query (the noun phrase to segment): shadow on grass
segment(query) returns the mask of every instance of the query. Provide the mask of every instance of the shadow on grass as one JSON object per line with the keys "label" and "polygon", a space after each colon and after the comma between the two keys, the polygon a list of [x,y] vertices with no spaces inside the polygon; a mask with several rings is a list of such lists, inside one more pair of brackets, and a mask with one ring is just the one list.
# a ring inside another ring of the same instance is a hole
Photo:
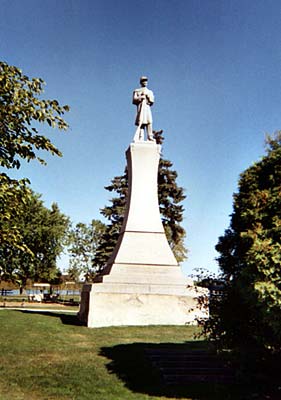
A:
{"label": "shadow on grass", "polygon": [[59,318],[64,325],[84,326],[84,322],[83,324],[78,318],[76,314],[65,313],[61,312],[57,312],[36,310],[32,311],[26,310],[18,310],[22,313],[27,314],[35,314],[44,316],[53,317]]}
{"label": "shadow on grass", "polygon": [[160,369],[154,366],[147,355],[148,352],[162,352],[165,347],[169,347],[169,353],[173,352],[178,353],[182,351],[197,350],[208,351],[208,347],[205,341],[192,341],[181,344],[165,343],[158,344],[152,343],[141,343],[125,344],[102,348],[100,354],[110,360],[107,366],[109,372],[118,376],[129,390],[151,396],[163,396],[167,398],[172,398],[200,400],[244,400],[253,399],[260,400],[267,397],[259,396],[255,391],[248,387],[232,383],[227,384],[208,382],[193,382],[169,385],[163,380]]}

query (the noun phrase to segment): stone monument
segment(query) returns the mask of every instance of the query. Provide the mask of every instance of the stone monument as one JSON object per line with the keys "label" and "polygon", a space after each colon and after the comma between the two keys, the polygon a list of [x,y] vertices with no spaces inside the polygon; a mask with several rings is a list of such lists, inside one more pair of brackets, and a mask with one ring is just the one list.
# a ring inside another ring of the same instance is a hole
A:
{"label": "stone monument", "polygon": [[[196,322],[197,317],[207,317],[206,312],[199,309],[197,299],[206,289],[199,291],[193,284],[192,280],[184,277],[167,240],[160,216],[157,189],[158,166],[160,157],[161,146],[156,144],[152,132],[152,118],[150,108],[154,101],[153,93],[146,88],[147,78],[141,77],[142,88],[134,90],[133,103],[137,105],[137,115],[136,120],[137,130],[133,141],[126,152],[129,182],[128,187],[128,195],[123,223],[117,244],[102,273],[96,277],[93,284],[84,284],[81,296],[81,303],[78,317],[89,327],[98,327],[128,325],[182,325]],[[144,141],[144,132],[146,128],[148,140]]]}

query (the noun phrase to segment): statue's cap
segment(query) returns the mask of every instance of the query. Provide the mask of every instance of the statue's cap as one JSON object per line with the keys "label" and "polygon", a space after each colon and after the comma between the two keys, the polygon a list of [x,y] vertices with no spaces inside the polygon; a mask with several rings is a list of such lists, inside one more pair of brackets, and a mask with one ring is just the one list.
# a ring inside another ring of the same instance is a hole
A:
{"label": "statue's cap", "polygon": [[141,76],[140,78],[140,82],[147,81],[148,81],[148,78],[145,76]]}

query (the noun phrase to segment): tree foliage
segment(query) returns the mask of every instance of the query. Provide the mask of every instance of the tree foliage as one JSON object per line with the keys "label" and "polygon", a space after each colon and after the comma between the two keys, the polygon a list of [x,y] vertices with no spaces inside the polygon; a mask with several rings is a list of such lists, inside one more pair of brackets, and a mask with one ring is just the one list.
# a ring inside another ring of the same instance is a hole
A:
{"label": "tree foliage", "polygon": [[1,135],[0,148],[0,162],[2,167],[11,168],[20,168],[20,159],[24,159],[28,161],[36,159],[42,163],[45,161],[38,156],[38,150],[45,150],[57,155],[61,155],[60,151],[53,145],[49,139],[44,136],[39,134],[37,124],[35,127],[34,122],[42,123],[46,123],[53,128],[66,129],[68,126],[61,116],[70,108],[66,105],[61,107],[57,100],[49,100],[39,99],[43,91],[44,81],[40,78],[34,78],[30,79],[22,73],[20,69],[14,66],[10,66],[4,62],[0,62],[0,131]]}
{"label": "tree foliage", "polygon": [[[69,246],[68,250],[70,257],[70,266],[67,272],[74,281],[78,281],[83,273],[86,280],[95,270],[92,266],[93,259],[97,248],[99,246],[100,242],[102,236],[105,231],[105,224],[98,220],[92,220],[91,224],[79,223],[72,227],[69,232],[68,245]],[[98,269],[98,266],[95,267]]]}
{"label": "tree foliage", "polygon": [[105,189],[111,192],[116,192],[116,196],[111,198],[110,202],[111,204],[101,209],[101,213],[109,222],[101,238],[99,246],[97,247],[95,255],[93,259],[93,267],[99,266],[99,270],[102,270],[108,260],[114,249],[117,242],[123,221],[123,219],[126,203],[126,199],[128,191],[128,173],[126,168],[123,175],[114,177],[109,186],[105,187]]}
{"label": "tree foliage", "polygon": [[[65,130],[68,126],[62,117],[63,114],[69,110],[69,106],[60,106],[57,100],[46,100],[40,98],[43,92],[44,82],[41,78],[34,78],[30,79],[17,67],[8,65],[8,64],[0,60],[0,165],[7,170],[13,168],[20,168],[21,160],[29,161],[37,159],[40,163],[45,164],[44,160],[38,155],[44,150],[56,155],[61,156],[61,152],[55,147],[49,139],[39,133],[44,123],[54,128]],[[16,219],[13,217],[19,217],[19,213],[23,210],[25,202],[29,195],[29,189],[24,187],[29,180],[25,179],[19,181],[12,179],[3,171],[0,175],[0,207],[1,211],[0,218],[0,243],[9,245],[19,250],[23,250],[24,242],[22,239],[20,231],[15,224]]]}
{"label": "tree foliage", "polygon": [[[183,217],[184,207],[180,204],[185,198],[184,189],[176,184],[177,172],[171,169],[173,164],[168,160],[161,158],[159,163],[158,178],[158,193],[160,212],[162,220],[168,241],[173,251],[178,262],[183,261],[186,257],[187,252],[184,245],[185,231],[181,224]],[[113,251],[118,239],[119,234],[123,221],[124,214],[128,189],[128,173],[126,168],[123,175],[114,177],[110,185],[104,189],[117,194],[110,200],[110,205],[104,207],[101,211],[102,215],[109,221],[101,242],[96,251],[96,254],[93,261],[95,265],[104,266]],[[162,135],[162,131],[157,131],[154,135],[158,144],[162,144],[164,140]]]}
{"label": "tree foliage", "polygon": [[[21,239],[21,246],[14,246],[10,240],[3,241],[0,245],[0,278],[18,283],[21,288],[24,288],[28,279],[35,281],[46,281],[50,282],[58,276],[58,272],[56,261],[63,249],[65,239],[69,224],[68,218],[60,212],[58,206],[54,203],[49,210],[45,207],[39,195],[24,186],[20,199],[25,199],[19,205],[18,214],[8,221],[10,233],[13,231],[13,226],[15,226]],[[28,191],[28,196],[24,195]]]}
{"label": "tree foliage", "polygon": [[3,245],[4,243],[8,243],[18,249],[29,251],[22,242],[21,234],[16,224],[15,219],[19,217],[22,211],[22,208],[30,195],[30,189],[26,184],[26,180],[21,180],[19,181],[10,179],[7,175],[3,174],[1,175],[0,196],[0,245]]}
{"label": "tree foliage", "polygon": [[212,338],[217,340],[220,345],[238,349],[241,354],[245,351],[273,355],[280,354],[281,332],[280,310],[281,306],[281,132],[277,132],[274,137],[269,137],[267,141],[267,152],[264,157],[242,173],[240,177],[238,192],[234,196],[234,205],[229,228],[225,232],[224,236],[220,237],[216,248],[220,255],[218,259],[225,285],[225,292],[222,300],[217,303],[215,312],[205,327],[205,332]]}

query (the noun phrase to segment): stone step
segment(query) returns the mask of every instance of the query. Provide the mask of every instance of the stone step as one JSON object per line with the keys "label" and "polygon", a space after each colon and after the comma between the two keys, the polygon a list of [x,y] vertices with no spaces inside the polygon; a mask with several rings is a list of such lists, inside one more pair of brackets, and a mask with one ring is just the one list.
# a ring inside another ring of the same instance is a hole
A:
{"label": "stone step", "polygon": [[164,349],[146,349],[145,354],[152,360],[160,362],[180,362],[182,361],[187,363],[190,362],[197,362],[199,363],[208,362],[212,364],[215,362],[220,363],[227,363],[226,359],[218,355],[214,352],[210,352],[206,350],[198,350],[200,351],[194,350],[195,351],[189,350],[174,349],[172,348],[168,349],[162,348]]}
{"label": "stone step", "polygon": [[211,375],[209,376],[218,375],[225,375],[229,376],[233,373],[232,372],[231,370],[223,367],[200,367],[196,366],[196,367],[189,366],[185,367],[180,367],[177,366],[173,367],[158,367],[161,372],[166,375],[171,375],[175,374],[179,376],[184,376],[192,374],[193,375]]}
{"label": "stone step", "polygon": [[175,284],[181,284],[185,286],[193,286],[193,282],[190,278],[186,278],[182,273],[180,266],[154,265],[126,265],[114,264],[111,269],[109,274],[103,275],[95,281],[101,278],[103,282],[138,283],[144,283]]}
{"label": "stone step", "polygon": [[202,350],[194,350],[194,351],[169,348],[161,348],[159,349],[148,349],[146,350],[146,354],[148,354],[154,357],[161,357],[165,356],[170,357],[182,357],[199,359],[202,358],[207,358],[211,359],[213,358],[217,358],[217,354],[214,352],[210,352]]}
{"label": "stone step", "polygon": [[210,360],[199,360],[201,361],[188,359],[180,360],[176,359],[172,360],[165,360],[165,361],[154,359],[152,357],[151,362],[157,365],[162,368],[171,368],[175,367],[180,368],[210,368],[214,367],[219,368],[227,368],[228,364],[215,359],[211,362]]}
{"label": "stone step", "polygon": [[136,283],[140,284],[144,283],[153,284],[172,284],[170,285],[176,284],[184,286],[186,289],[188,283],[183,277],[176,274],[169,276],[158,274],[151,272],[139,273],[129,271],[126,273],[113,273],[109,275],[105,275],[102,280],[103,282],[108,283]]}
{"label": "stone step", "polygon": [[235,375],[234,370],[228,361],[212,352],[209,352],[205,350],[190,350],[180,349],[178,350],[174,347],[166,347],[162,348],[150,348],[146,350],[146,356],[150,361],[154,368],[158,370],[165,384],[169,385],[186,384],[193,382],[197,382],[230,383],[234,382]]}
{"label": "stone step", "polygon": [[197,374],[180,375],[174,374],[175,375],[169,374],[171,375],[162,375],[162,378],[166,385],[184,385],[192,383],[215,383],[230,384],[234,382],[234,380],[233,376],[221,375],[211,375],[205,374],[201,375]]}
{"label": "stone step", "polygon": [[196,297],[200,296],[191,289],[187,288],[182,284],[177,284],[167,283],[163,284],[155,283],[147,283],[125,282],[106,282],[95,283],[92,287],[92,292],[102,293],[100,292],[109,293],[121,293],[136,294],[140,295],[145,294],[168,295],[172,295],[188,297],[194,299],[194,305],[195,307]]}
{"label": "stone step", "polygon": [[[148,273],[152,272],[160,274],[168,275],[177,273],[178,270],[182,275],[182,270],[180,266],[179,265],[175,265],[163,264],[164,265],[154,264],[149,265],[147,264],[134,264],[130,263],[126,264],[116,263],[111,266],[111,271],[117,272],[120,273],[127,273],[128,269],[134,273],[144,273],[148,272]],[[186,277],[186,280],[190,281],[191,283],[193,282],[191,278]]]}

